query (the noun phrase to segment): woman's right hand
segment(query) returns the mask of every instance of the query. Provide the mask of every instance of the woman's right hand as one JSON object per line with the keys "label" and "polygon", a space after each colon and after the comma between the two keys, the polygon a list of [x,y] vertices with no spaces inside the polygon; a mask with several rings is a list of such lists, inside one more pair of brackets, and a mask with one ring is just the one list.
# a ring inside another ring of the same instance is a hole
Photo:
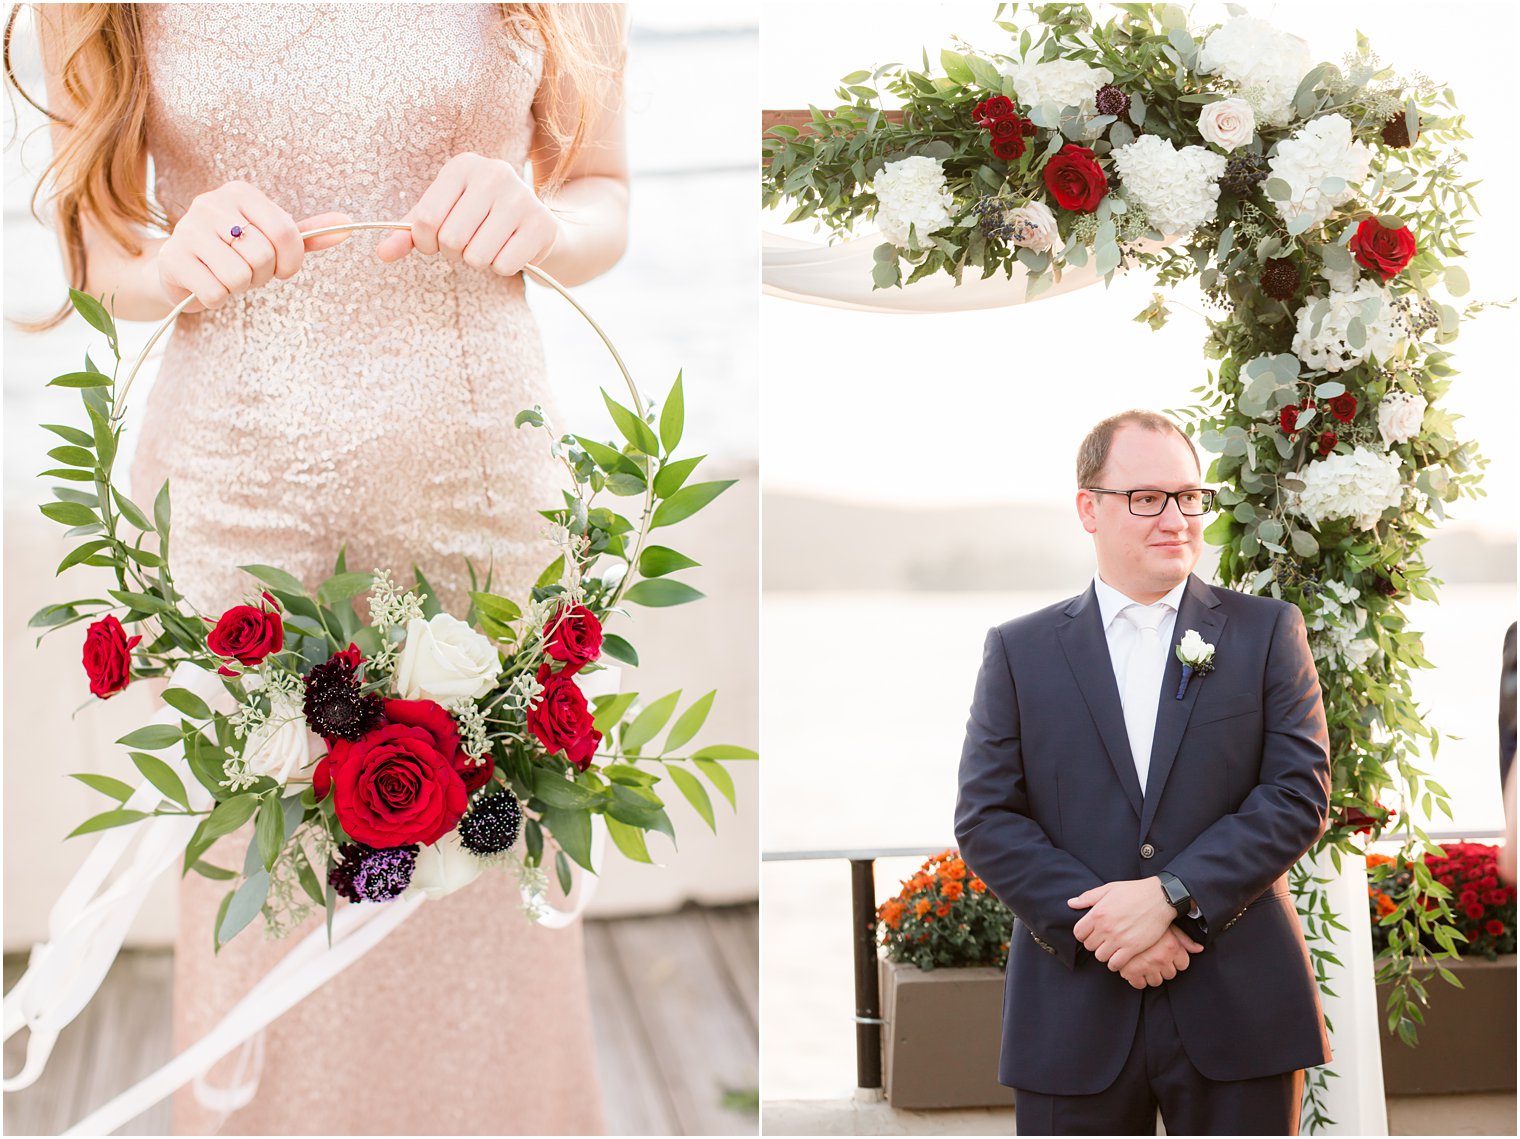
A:
{"label": "woman's right hand", "polygon": [[[300,270],[306,252],[328,248],[348,239],[348,232],[302,240],[299,232],[323,226],[347,223],[351,217],[339,212],[325,212],[298,222],[253,185],[242,181],[233,181],[197,196],[159,249],[156,259],[160,286],[169,305],[176,305],[192,293],[195,298],[183,312],[195,313],[218,308],[233,296],[268,283],[271,278],[290,279]],[[241,235],[233,240],[230,229],[241,225]]]}

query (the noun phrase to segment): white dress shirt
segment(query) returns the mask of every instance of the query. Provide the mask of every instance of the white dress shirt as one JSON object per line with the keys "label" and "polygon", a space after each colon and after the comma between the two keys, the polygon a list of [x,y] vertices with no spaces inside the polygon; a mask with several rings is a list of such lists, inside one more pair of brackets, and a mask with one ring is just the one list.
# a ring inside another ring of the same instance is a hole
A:
{"label": "white dress shirt", "polygon": [[[1161,611],[1162,615],[1157,628],[1160,672],[1164,672],[1167,656],[1171,651],[1178,607],[1186,585],[1186,579],[1179,583],[1161,599],[1148,607],[1136,602],[1095,575],[1094,584],[1116,683],[1122,699],[1142,634],[1131,621],[1120,614],[1131,607]],[[1143,745],[1138,746],[1132,741],[1133,756],[1142,793],[1146,787],[1155,714],[1160,695],[1160,681],[1145,708],[1125,708],[1126,723],[1128,728],[1137,714],[1149,725],[1149,732]],[[1158,662],[1147,662],[1153,669]]]}

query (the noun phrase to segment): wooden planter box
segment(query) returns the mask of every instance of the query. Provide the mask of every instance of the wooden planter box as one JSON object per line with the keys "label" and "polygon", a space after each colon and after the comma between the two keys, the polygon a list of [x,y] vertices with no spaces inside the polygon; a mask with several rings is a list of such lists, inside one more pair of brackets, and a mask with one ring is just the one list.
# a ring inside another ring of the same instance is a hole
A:
{"label": "wooden planter box", "polygon": [[1013,1092],[997,1082],[1002,1016],[1004,975],[1000,969],[986,967],[938,969],[926,972],[914,966],[883,961],[879,961],[883,1015],[883,1082],[886,1099],[894,1108],[909,1109],[1012,1106]]}
{"label": "wooden planter box", "polygon": [[[1514,1091],[1516,1087],[1516,955],[1505,955],[1492,962],[1482,958],[1460,958],[1442,962],[1464,984],[1462,989],[1453,988],[1428,968],[1418,972],[1427,989],[1430,1005],[1424,1009],[1425,1024],[1418,1026],[1419,1045],[1412,1049],[1388,1032],[1383,1017],[1382,1057],[1385,1092],[1390,1095]],[[1379,1009],[1384,1009],[1388,986],[1378,985]]]}

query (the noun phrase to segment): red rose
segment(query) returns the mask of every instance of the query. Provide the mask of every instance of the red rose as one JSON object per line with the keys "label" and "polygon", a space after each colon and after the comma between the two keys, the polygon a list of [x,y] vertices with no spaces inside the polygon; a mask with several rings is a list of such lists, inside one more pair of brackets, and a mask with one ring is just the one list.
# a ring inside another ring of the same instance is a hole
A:
{"label": "red rose", "polygon": [[1022,137],[1021,126],[1022,120],[1015,116],[1008,116],[1003,118],[990,121],[986,125],[993,139],[1004,139],[1018,137]]}
{"label": "red rose", "polygon": [[1062,208],[1079,212],[1093,212],[1108,191],[1107,179],[1090,149],[1073,144],[1067,144],[1046,165],[1043,172],[1044,182]]}
{"label": "red rose", "polygon": [[[277,605],[268,593],[263,594],[273,608],[268,610],[262,606],[242,605],[230,609],[223,614],[207,637],[208,650],[219,657],[235,659],[247,667],[257,666],[270,654],[279,652],[283,647],[283,627]],[[218,670],[227,675],[235,675],[234,671],[223,668]]]}
{"label": "red rose", "polygon": [[439,753],[450,758],[468,793],[472,794],[490,780],[494,766],[488,755],[481,764],[475,764],[462,748],[456,722],[451,714],[435,701],[423,699],[415,700],[386,699],[384,703],[384,714],[387,722],[423,729],[430,734]]}
{"label": "red rose", "polygon": [[1296,434],[1299,429],[1298,424],[1298,417],[1303,411],[1315,406],[1312,400],[1305,399],[1295,406],[1290,405],[1281,409],[1279,415],[1279,423],[1281,428],[1290,438]]}
{"label": "red rose", "polygon": [[1462,891],[1458,898],[1461,905],[1468,906],[1475,904],[1478,900],[1478,896],[1476,892],[1470,889]]}
{"label": "red rose", "polygon": [[1027,144],[1022,136],[1016,134],[1011,137],[1002,139],[994,139],[991,144],[992,155],[1000,160],[1009,162],[1016,161],[1023,156],[1027,148]]}
{"label": "red rose", "polygon": [[1475,903],[1470,905],[1466,906],[1465,911],[1467,917],[1473,920],[1477,920],[1483,917],[1484,913],[1484,907]]}
{"label": "red rose", "polygon": [[563,674],[573,674],[583,666],[599,657],[603,639],[602,627],[596,616],[583,605],[561,609],[549,626],[545,641],[545,651],[547,656],[565,663]]}
{"label": "red rose", "polygon": [[1369,217],[1360,223],[1348,246],[1362,266],[1379,275],[1385,283],[1407,266],[1417,251],[1416,241],[1407,227],[1386,228],[1374,217]]}
{"label": "red rose", "polygon": [[602,736],[593,726],[594,718],[581,691],[568,672],[551,673],[546,663],[539,669],[538,680],[545,687],[539,700],[527,713],[527,725],[550,755],[564,751],[567,758],[580,770],[587,770]]}
{"label": "red rose", "polygon": [[974,111],[974,117],[980,122],[999,119],[1012,114],[1013,110],[1013,105],[1010,99],[1005,96],[996,95],[978,104]]}
{"label": "red rose", "polygon": [[1500,937],[1505,932],[1505,928],[1502,922],[1497,919],[1490,919],[1486,924],[1485,929],[1492,937]]}
{"label": "red rose", "polygon": [[1355,396],[1349,393],[1344,393],[1331,399],[1328,405],[1335,418],[1342,422],[1350,422],[1355,416],[1358,404]]}
{"label": "red rose", "polygon": [[1319,456],[1323,457],[1329,454],[1334,448],[1338,440],[1335,433],[1327,430],[1321,433],[1318,439],[1317,450]]}
{"label": "red rose", "polygon": [[403,724],[387,724],[363,736],[357,743],[337,740],[328,758],[324,779],[330,777],[336,815],[345,832],[355,840],[379,848],[434,843],[452,829],[468,806],[468,795],[451,757],[441,752],[431,731]]}
{"label": "red rose", "polygon": [[82,663],[87,674],[91,693],[100,698],[107,698],[125,689],[131,681],[131,651],[142,639],[141,634],[128,639],[118,617],[108,615],[89,625],[83,645]]}

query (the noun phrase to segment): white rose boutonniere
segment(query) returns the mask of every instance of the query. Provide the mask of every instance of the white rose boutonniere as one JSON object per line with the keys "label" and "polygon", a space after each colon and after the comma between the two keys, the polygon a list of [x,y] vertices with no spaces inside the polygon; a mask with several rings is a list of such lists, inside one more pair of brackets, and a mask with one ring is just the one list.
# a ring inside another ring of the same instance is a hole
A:
{"label": "white rose boutonniere", "polygon": [[406,638],[397,661],[395,681],[401,697],[408,700],[430,699],[442,704],[459,699],[477,699],[490,691],[502,667],[496,648],[488,638],[472,629],[467,623],[446,613],[439,613],[429,621],[414,619],[408,622]]}
{"label": "white rose boutonniere", "polygon": [[1198,632],[1190,629],[1186,631],[1176,650],[1177,659],[1183,664],[1182,678],[1175,699],[1182,700],[1193,675],[1205,675],[1215,668],[1214,661],[1215,645],[1204,642]]}

